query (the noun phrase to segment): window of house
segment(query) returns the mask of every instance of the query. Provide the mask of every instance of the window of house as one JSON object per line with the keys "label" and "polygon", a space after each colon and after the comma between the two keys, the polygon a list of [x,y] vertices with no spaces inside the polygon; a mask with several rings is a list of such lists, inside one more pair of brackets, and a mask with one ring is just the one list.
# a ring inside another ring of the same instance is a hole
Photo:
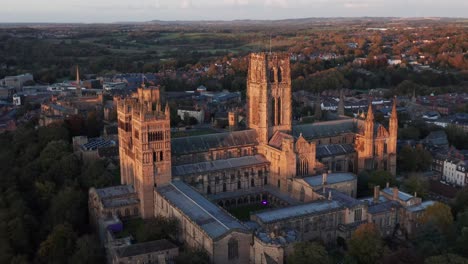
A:
{"label": "window of house", "polygon": [[238,241],[236,239],[232,238],[231,238],[228,243],[228,259],[230,260],[237,259],[239,254],[238,253]]}
{"label": "window of house", "polygon": [[354,216],[354,220],[355,222],[363,220],[362,219],[362,209],[356,209],[354,213],[355,213]]}

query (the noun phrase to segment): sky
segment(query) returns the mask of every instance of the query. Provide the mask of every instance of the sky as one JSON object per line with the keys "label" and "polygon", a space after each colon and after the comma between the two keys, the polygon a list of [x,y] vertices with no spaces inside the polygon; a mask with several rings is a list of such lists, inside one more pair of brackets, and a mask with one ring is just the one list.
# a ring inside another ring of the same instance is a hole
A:
{"label": "sky", "polygon": [[331,0],[2,0],[0,11],[0,22],[81,22],[85,23],[135,21],[166,20],[224,20],[247,19],[279,19],[317,17],[359,17],[363,16],[380,17],[468,17],[468,0]]}

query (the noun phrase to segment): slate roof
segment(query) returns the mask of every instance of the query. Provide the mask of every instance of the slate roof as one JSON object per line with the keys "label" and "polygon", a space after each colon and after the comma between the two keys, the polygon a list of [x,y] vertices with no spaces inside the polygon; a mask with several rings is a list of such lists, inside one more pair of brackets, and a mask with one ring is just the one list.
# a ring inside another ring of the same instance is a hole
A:
{"label": "slate roof", "polygon": [[260,155],[255,155],[253,156],[247,156],[236,158],[227,159],[221,160],[209,161],[197,163],[189,164],[174,166],[172,168],[172,176],[180,176],[199,173],[203,173],[221,170],[226,170],[230,169],[256,165],[268,164],[270,163],[264,156]]}
{"label": "slate roof", "polygon": [[106,188],[96,189],[96,193],[98,194],[99,198],[104,199],[123,196],[136,193],[132,185],[120,185],[118,186],[108,187]]}
{"label": "slate roof", "polygon": [[272,137],[269,142],[269,145],[279,149],[281,149],[283,140],[284,139],[286,138],[293,139],[293,137],[291,135],[278,131]]}
{"label": "slate roof", "polygon": [[325,192],[326,197],[328,197],[328,193],[331,192],[331,199],[338,202],[344,206],[348,208],[351,208],[365,203],[361,201],[354,198],[335,189],[331,188],[327,188],[326,187]]}
{"label": "slate roof", "polygon": [[240,131],[221,133],[211,134],[195,136],[176,138],[171,140],[172,155],[175,156],[183,155],[187,154],[205,152],[211,149],[216,149],[230,147],[235,147],[247,145],[258,145],[257,134],[255,130],[244,130]]}
{"label": "slate roof", "polygon": [[154,252],[163,251],[171,249],[178,248],[177,246],[168,240],[164,239],[160,240],[157,240],[144,243],[139,243],[126,246],[122,247],[117,247],[116,250],[117,255],[121,258],[126,257],[136,256],[140,255],[147,254]]}
{"label": "slate roof", "polygon": [[163,186],[157,188],[157,192],[161,195],[173,205],[185,214],[189,218],[204,230],[211,238],[216,239],[221,237],[235,230],[242,232],[248,232],[248,229],[236,219],[221,208],[211,202],[189,186],[181,181],[176,180],[167,185]]}
{"label": "slate roof", "polygon": [[349,119],[345,119],[332,121],[320,122],[309,124],[298,125],[293,127],[293,136],[297,138],[301,133],[303,137],[310,140],[311,139],[325,137],[335,136],[344,133],[353,133],[357,132],[358,123],[362,120],[356,120],[351,118]]}
{"label": "slate roof", "polygon": [[[347,173],[332,173],[328,174],[327,179],[327,184],[332,184],[349,181],[357,180],[357,176],[355,174],[345,172]],[[303,178],[303,180],[313,187],[318,187],[322,186],[322,175],[318,175],[316,176],[307,177]]]}
{"label": "slate roof", "polygon": [[343,155],[356,152],[354,147],[353,144],[328,144],[326,145],[317,145],[316,148],[316,158],[320,159],[321,158],[326,158],[324,157]]}
{"label": "slate roof", "polygon": [[[407,201],[413,198],[413,196],[407,193],[400,191],[398,191],[398,199],[402,201]],[[393,188],[386,188],[382,190],[385,193],[390,196],[393,196]]]}
{"label": "slate roof", "polygon": [[407,210],[412,211],[410,212],[415,212],[422,211],[428,209],[426,208],[435,204],[435,201],[424,201],[426,202],[422,202],[421,204],[408,207],[407,206]]}
{"label": "slate roof", "polygon": [[89,139],[88,143],[83,144],[81,147],[84,150],[94,150],[104,147],[116,146],[116,142],[112,140],[108,140],[103,138],[92,138],[90,139]]}
{"label": "slate roof", "polygon": [[260,212],[255,214],[258,219],[264,223],[270,223],[287,219],[299,217],[311,214],[320,214],[332,211],[343,208],[343,207],[338,201],[328,200],[321,200],[319,201],[315,201],[310,203],[293,206],[276,209]]}
{"label": "slate roof", "polygon": [[368,213],[372,214],[376,214],[385,212],[389,212],[392,208],[398,207],[401,205],[395,201],[388,200],[388,201],[371,204],[368,207]]}

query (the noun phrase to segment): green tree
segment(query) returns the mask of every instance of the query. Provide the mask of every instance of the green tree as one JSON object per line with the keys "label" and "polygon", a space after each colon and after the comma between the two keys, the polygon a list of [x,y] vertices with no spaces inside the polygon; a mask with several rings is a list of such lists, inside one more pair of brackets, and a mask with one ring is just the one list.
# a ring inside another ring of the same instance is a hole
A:
{"label": "green tree", "polygon": [[162,239],[166,238],[168,239],[175,238],[178,232],[179,224],[177,219],[171,218],[157,217],[153,219],[148,219],[144,221],[142,225],[137,229],[136,234],[136,240],[140,242],[145,242],[149,241]]}
{"label": "green tree", "polygon": [[40,244],[38,252],[38,260],[43,263],[58,263],[56,264],[66,263],[68,259],[73,253],[75,246],[76,239],[76,235],[72,227],[68,224],[61,224],[56,226],[43,242]]}
{"label": "green tree", "polygon": [[52,226],[60,224],[69,223],[76,227],[83,227],[87,220],[86,216],[87,208],[87,196],[82,192],[71,187],[67,187],[62,190],[52,199],[49,210],[47,212],[46,222],[45,225],[50,225]]}
{"label": "green tree", "polygon": [[368,182],[369,188],[369,189],[373,189],[374,186],[379,186],[384,189],[387,184],[387,183],[391,186],[395,185],[396,181],[394,177],[392,176],[390,172],[386,171],[372,171],[370,174]]}
{"label": "green tree", "polygon": [[449,254],[446,254],[435,256],[430,257],[425,260],[425,264],[464,264],[468,263],[468,259],[455,254],[447,253]]}
{"label": "green tree", "polygon": [[71,257],[69,263],[72,264],[79,264],[83,263],[90,264],[96,264],[105,263],[106,261],[104,253],[104,249],[101,245],[97,237],[90,235],[84,235],[79,238],[76,242],[76,249],[74,253]]}
{"label": "green tree", "polygon": [[377,229],[374,224],[370,223],[360,225],[352,235],[349,241],[349,247],[348,254],[355,260],[359,263],[364,264],[372,264],[376,263],[382,257],[384,250],[383,242]]}
{"label": "green tree", "polygon": [[462,212],[466,209],[468,208],[468,187],[465,187],[459,191],[458,192],[452,204],[452,207],[454,215],[458,215],[457,214]]}
{"label": "green tree", "polygon": [[178,264],[207,264],[211,263],[208,255],[207,252],[202,249],[189,249],[182,251],[175,259],[175,263]]}
{"label": "green tree", "polygon": [[412,194],[417,192],[417,195],[423,199],[427,197],[429,190],[429,184],[428,180],[421,175],[422,174],[420,174],[414,173],[410,174],[409,178],[404,181],[403,186],[405,191]]}
{"label": "green tree", "polygon": [[294,245],[294,252],[287,257],[287,263],[296,264],[316,263],[319,264],[327,264],[331,263],[326,250],[323,246],[315,242],[300,242],[295,244]]}

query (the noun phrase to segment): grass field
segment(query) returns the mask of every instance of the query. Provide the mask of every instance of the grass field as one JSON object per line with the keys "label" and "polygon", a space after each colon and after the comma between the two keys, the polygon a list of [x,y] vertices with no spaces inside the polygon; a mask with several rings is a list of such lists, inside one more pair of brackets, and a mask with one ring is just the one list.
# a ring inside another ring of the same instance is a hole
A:
{"label": "grass field", "polygon": [[240,220],[245,221],[249,220],[250,218],[250,213],[253,212],[266,209],[273,208],[269,205],[265,205],[258,203],[254,203],[256,204],[252,204],[240,207],[234,208],[228,210],[231,214]]}

